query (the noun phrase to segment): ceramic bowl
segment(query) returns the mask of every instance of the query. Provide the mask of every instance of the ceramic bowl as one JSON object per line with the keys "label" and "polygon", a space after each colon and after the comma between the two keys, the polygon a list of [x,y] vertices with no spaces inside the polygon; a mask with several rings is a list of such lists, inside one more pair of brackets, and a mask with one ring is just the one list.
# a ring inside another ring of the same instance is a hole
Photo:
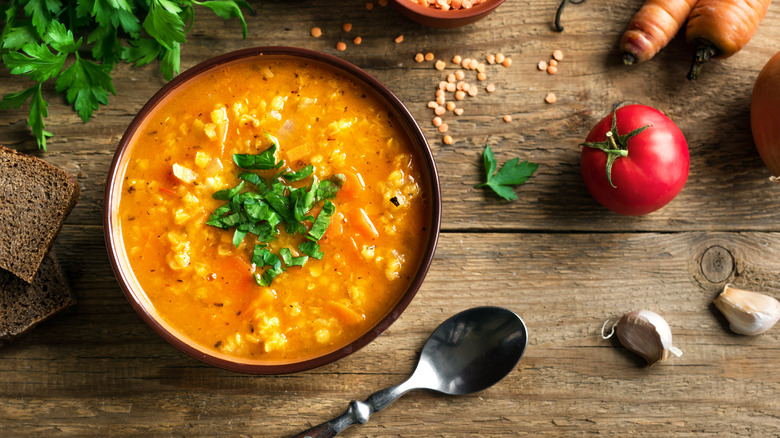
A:
{"label": "ceramic bowl", "polygon": [[444,10],[422,6],[411,0],[391,0],[394,7],[405,16],[419,23],[430,27],[441,28],[453,28],[463,26],[477,21],[487,16],[506,0],[489,0],[473,7],[467,9],[449,10]]}
{"label": "ceramic bowl", "polygon": [[[432,154],[422,131],[403,103],[383,84],[365,71],[337,57],[304,49],[285,47],[257,47],[224,54],[205,61],[184,72],[167,84],[148,101],[129,125],[118,146],[109,171],[105,193],[104,228],[106,243],[111,263],[120,287],[135,310],[149,326],[168,342],[185,353],[208,364],[232,371],[254,374],[279,374],[297,372],[318,367],[348,356],[375,339],[395,321],[409,304],[422,284],[432,260],[439,234],[441,218],[441,198],[438,175]],[[429,194],[428,203],[430,207],[426,227],[427,233],[424,253],[409,286],[398,300],[373,327],[337,350],[297,361],[277,362],[236,358],[199,345],[174,329],[161,318],[140,286],[130,265],[121,234],[120,223],[117,213],[128,156],[134,139],[147,119],[174,93],[186,87],[193,81],[227,65],[254,60],[265,57],[288,58],[326,65],[372,93],[401,124],[422,166],[423,180],[420,185]]]}

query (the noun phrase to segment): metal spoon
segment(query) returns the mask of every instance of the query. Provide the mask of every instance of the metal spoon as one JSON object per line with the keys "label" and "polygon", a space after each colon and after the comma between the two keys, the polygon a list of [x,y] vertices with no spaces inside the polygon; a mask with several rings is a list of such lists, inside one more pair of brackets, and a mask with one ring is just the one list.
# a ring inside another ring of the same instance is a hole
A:
{"label": "metal spoon", "polygon": [[364,401],[352,401],[344,414],[301,433],[292,438],[321,438],[332,437],[355,423],[365,424],[371,414],[384,408],[408,391],[415,389],[428,389],[451,395],[467,394],[483,390],[495,384],[509,373],[516,365],[522,356],[527,345],[527,333],[525,325],[521,318],[511,311],[500,307],[477,307],[458,313],[441,324],[432,334],[423,347],[417,367],[411,376],[403,383],[374,393]]}

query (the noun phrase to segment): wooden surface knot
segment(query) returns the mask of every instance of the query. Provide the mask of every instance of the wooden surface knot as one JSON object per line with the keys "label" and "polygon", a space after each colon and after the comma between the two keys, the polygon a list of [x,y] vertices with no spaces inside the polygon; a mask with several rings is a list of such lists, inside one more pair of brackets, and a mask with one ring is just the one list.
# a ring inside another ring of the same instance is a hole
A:
{"label": "wooden surface knot", "polygon": [[714,245],[707,248],[702,255],[700,265],[702,273],[707,280],[713,283],[720,283],[726,281],[733,273],[735,264],[733,256],[729,250],[719,245]]}

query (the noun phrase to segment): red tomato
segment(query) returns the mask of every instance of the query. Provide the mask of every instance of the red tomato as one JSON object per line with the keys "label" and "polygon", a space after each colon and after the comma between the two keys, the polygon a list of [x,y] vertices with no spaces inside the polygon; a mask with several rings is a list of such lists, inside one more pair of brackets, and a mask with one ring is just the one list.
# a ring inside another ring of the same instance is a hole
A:
{"label": "red tomato", "polygon": [[[620,214],[634,216],[650,213],[666,205],[681,191],[687,180],[689,169],[689,153],[686,140],[678,127],[666,116],[654,108],[642,105],[628,105],[620,108],[600,121],[590,132],[583,146],[581,160],[581,171],[587,189],[598,202],[611,210]],[[614,156],[610,170],[608,161]],[[615,139],[614,143],[608,139],[608,134]],[[612,123],[614,114],[617,123]]]}
{"label": "red tomato", "polygon": [[751,126],[755,144],[762,159],[774,177],[780,177],[780,51],[771,58],[758,75],[754,85],[751,101]]}

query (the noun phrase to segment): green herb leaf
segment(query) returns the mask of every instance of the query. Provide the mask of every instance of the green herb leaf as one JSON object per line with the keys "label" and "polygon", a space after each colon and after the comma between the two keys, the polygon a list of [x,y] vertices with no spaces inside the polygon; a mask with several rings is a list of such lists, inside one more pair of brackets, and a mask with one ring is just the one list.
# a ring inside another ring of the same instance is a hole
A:
{"label": "green herb leaf", "polygon": [[234,154],[233,157],[234,163],[242,169],[261,170],[267,170],[279,168],[284,163],[276,161],[276,153],[278,149],[278,145],[274,142],[272,146],[258,154]]}
{"label": "green herb leaf", "polygon": [[139,40],[133,40],[129,41],[130,47],[125,46],[121,47],[121,59],[127,62],[135,63],[135,66],[140,66],[148,64],[154,61],[160,56],[162,47],[156,40],[150,39],[143,39]]}
{"label": "green herb leaf", "polygon": [[63,53],[72,53],[77,51],[81,44],[81,38],[77,43],[74,39],[72,32],[66,28],[63,24],[53,19],[50,24],[47,32],[43,39],[48,44],[57,51]]}
{"label": "green herb leaf", "polygon": [[321,239],[325,233],[330,223],[332,215],[335,213],[335,206],[330,200],[326,200],[312,227],[307,234],[308,238],[314,241],[317,241]]}
{"label": "green herb leaf", "polygon": [[41,45],[33,43],[28,43],[22,47],[22,53],[18,52],[11,52],[2,56],[2,60],[11,71],[12,74],[28,76],[35,81],[41,83],[58,74],[62,68],[66,59],[67,55],[62,53],[53,54],[46,44]]}
{"label": "green herb leaf", "polygon": [[2,37],[2,48],[10,50],[19,50],[26,44],[37,39],[38,35],[34,27],[30,24],[13,27],[7,24]]}
{"label": "green herb leaf", "polygon": [[244,187],[245,182],[241,181],[237,186],[230,189],[219,190],[212,195],[213,198],[219,200],[229,200],[239,194]]}
{"label": "green herb leaf", "polygon": [[39,36],[44,37],[47,28],[52,20],[52,16],[57,14],[61,11],[62,4],[60,1],[54,0],[28,0],[27,4],[25,5],[24,10],[27,16],[31,17],[31,21]]}
{"label": "green herb leaf", "polygon": [[169,50],[175,50],[174,45],[185,42],[184,23],[179,14],[183,10],[175,3],[168,0],[151,0],[149,11],[143,23],[144,30],[164,47]]}
{"label": "green herb leaf", "polygon": [[304,266],[307,261],[309,257],[305,256],[293,257],[290,249],[285,247],[279,250],[279,253],[286,266],[290,267],[293,266]]}
{"label": "green herb leaf", "polygon": [[66,95],[67,101],[72,104],[85,123],[92,117],[93,112],[98,109],[100,104],[108,105],[108,93],[116,94],[110,75],[113,66],[109,64],[97,64],[91,61],[83,60],[77,54],[76,61],[61,74],[56,83],[56,91],[61,92],[67,90]]}
{"label": "green herb leaf", "polygon": [[317,199],[333,199],[336,195],[345,182],[346,178],[343,174],[334,174],[329,180],[325,180],[320,182],[317,193]]}
{"label": "green herb leaf", "polygon": [[288,171],[281,174],[281,176],[285,179],[290,182],[298,181],[308,177],[312,175],[314,171],[314,165],[308,165],[298,171],[293,171],[288,168]]}
{"label": "green herb leaf", "polygon": [[247,8],[254,14],[254,11],[249,3],[243,0],[217,0],[201,2],[196,0],[192,0],[194,4],[206,7],[212,10],[214,14],[224,19],[237,17],[241,20],[243,38],[246,39],[247,35],[247,25],[239,6]]}
{"label": "green herb leaf", "polygon": [[298,249],[303,253],[307,255],[316,259],[321,260],[324,255],[324,253],[320,251],[320,245],[313,241],[309,240],[304,240],[300,245],[299,243]]}
{"label": "green herb leaf", "polygon": [[164,78],[168,81],[172,80],[174,76],[180,72],[180,62],[181,52],[180,43],[176,42],[171,44],[172,48],[168,49],[164,47],[161,48],[162,57],[160,65],[160,69]]}
{"label": "green herb leaf", "polygon": [[491,147],[487,145],[483,153],[483,158],[486,175],[486,182],[478,184],[474,187],[481,187],[488,186],[498,195],[507,200],[513,200],[518,199],[511,186],[524,184],[528,179],[538,169],[538,164],[525,161],[518,164],[519,160],[518,158],[511,159],[504,164],[498,172],[494,174],[494,172],[497,167],[497,161],[494,157]]}

